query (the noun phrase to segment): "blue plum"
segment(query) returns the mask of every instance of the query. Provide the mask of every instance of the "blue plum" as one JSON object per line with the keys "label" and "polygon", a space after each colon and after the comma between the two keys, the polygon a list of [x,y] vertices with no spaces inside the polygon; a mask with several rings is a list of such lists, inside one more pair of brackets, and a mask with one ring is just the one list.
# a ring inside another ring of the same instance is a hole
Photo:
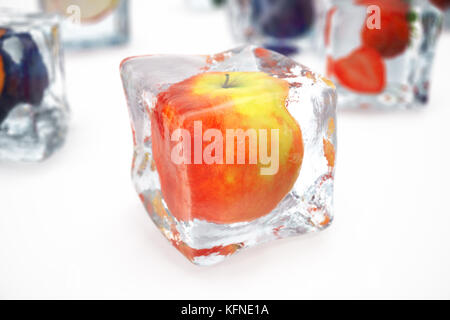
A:
{"label": "blue plum", "polygon": [[260,30],[264,35],[281,39],[288,39],[297,37],[302,35],[310,30],[314,22],[314,7],[313,0],[253,0],[253,6],[252,19],[255,24],[259,26]]}
{"label": "blue plum", "polygon": [[[0,29],[0,58],[2,63],[0,65],[0,74],[3,84],[0,88],[0,123],[2,123],[12,109],[19,103],[27,103],[34,106],[40,106],[46,89],[49,85],[49,79],[48,72],[39,48],[29,33],[16,33],[9,29]],[[12,53],[8,51],[5,45],[6,41],[16,39],[20,45],[21,52],[20,61],[15,60]]]}

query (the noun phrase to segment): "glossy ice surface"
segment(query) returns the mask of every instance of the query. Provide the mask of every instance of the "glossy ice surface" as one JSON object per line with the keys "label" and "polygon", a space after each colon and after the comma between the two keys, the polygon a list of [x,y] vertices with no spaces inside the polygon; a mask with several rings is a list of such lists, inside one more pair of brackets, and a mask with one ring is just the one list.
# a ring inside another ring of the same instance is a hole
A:
{"label": "glossy ice surface", "polygon": [[430,73],[432,68],[435,46],[442,26],[442,12],[426,0],[333,0],[327,15],[327,24],[325,30],[325,40],[327,47],[328,76],[336,83],[339,93],[339,106],[353,108],[371,108],[392,109],[426,105],[428,98]]}
{"label": "glossy ice surface", "polygon": [[227,0],[185,0],[186,4],[191,8],[197,10],[212,10],[217,8],[225,4]]}
{"label": "glossy ice surface", "polygon": [[447,31],[447,33],[450,29],[450,8],[445,11],[445,27]]}
{"label": "glossy ice surface", "polygon": [[128,0],[41,0],[42,9],[46,12],[55,13],[60,15],[65,18],[62,24],[62,38],[65,46],[69,48],[79,48],[96,47],[125,44],[129,40]]}
{"label": "glossy ice surface", "polygon": [[55,16],[39,15],[23,15],[13,11],[3,11],[0,15],[0,160],[37,161],[45,159],[63,144],[66,133],[68,109],[65,97],[63,83],[62,54],[59,41],[59,29],[58,20]]}
{"label": "glossy ice surface", "polygon": [[[335,90],[331,82],[290,59],[262,48],[246,47],[210,56],[151,55],[126,59],[121,65],[121,73],[128,102],[134,138],[134,151],[132,175],[136,189],[151,218],[173,245],[195,264],[204,265],[213,264],[242,249],[273,240],[321,230],[327,227],[333,219],[333,189],[336,143]],[[226,138],[228,130],[241,129],[245,132],[255,131],[255,140],[260,148],[265,131],[270,137],[266,152],[277,165],[262,161],[263,148],[258,150],[253,160],[251,133],[245,140],[232,139],[232,148]],[[187,135],[179,142],[173,135],[179,128]],[[177,150],[185,138],[192,144]],[[239,149],[244,146],[245,154],[239,163]],[[212,141],[217,142],[214,151],[209,153]],[[203,139],[198,146],[196,138],[203,133]],[[214,133],[214,138],[206,136],[208,132]],[[273,144],[277,139],[274,132],[278,134],[278,145]],[[180,159],[174,158],[174,154],[184,156]]]}

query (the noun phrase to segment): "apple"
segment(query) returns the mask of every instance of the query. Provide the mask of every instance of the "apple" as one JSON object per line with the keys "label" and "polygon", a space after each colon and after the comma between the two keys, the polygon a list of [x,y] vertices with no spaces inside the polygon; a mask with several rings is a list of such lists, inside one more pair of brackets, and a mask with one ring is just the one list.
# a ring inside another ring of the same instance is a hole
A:
{"label": "apple", "polygon": [[[197,219],[220,224],[226,224],[251,221],[270,213],[291,190],[300,173],[304,150],[302,134],[299,125],[286,108],[289,86],[286,81],[272,77],[262,72],[206,72],[170,86],[167,90],[160,93],[153,108],[148,108],[150,114],[152,138],[152,153],[160,180],[162,193],[169,210],[174,217],[182,221]],[[241,139],[228,134],[240,130],[249,134]],[[174,151],[181,151],[183,162],[174,161]],[[174,133],[184,131],[183,139],[174,139]]]}

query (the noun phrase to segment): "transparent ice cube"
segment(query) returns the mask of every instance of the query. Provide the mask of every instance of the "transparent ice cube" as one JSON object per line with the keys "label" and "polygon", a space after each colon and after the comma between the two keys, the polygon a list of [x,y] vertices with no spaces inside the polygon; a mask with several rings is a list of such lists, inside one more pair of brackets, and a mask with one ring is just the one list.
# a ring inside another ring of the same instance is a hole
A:
{"label": "transparent ice cube", "polygon": [[323,23],[325,0],[279,0],[275,1],[267,0],[253,0],[249,1],[235,0],[228,0],[228,9],[231,27],[234,35],[237,40],[243,43],[249,43],[261,46],[278,52],[287,55],[296,56],[306,51],[313,51],[319,43],[318,39],[323,34],[317,32]]}
{"label": "transparent ice cube", "polygon": [[14,10],[22,12],[31,13],[37,13],[40,11],[39,8],[39,1],[41,0],[0,0],[0,10],[5,9]]}
{"label": "transparent ice cube", "polygon": [[328,76],[336,83],[339,94],[339,107],[352,108],[374,108],[385,109],[408,108],[427,104],[435,46],[442,26],[442,12],[426,0],[332,0],[327,16],[327,21],[324,32],[327,49]]}
{"label": "transparent ice cube", "polygon": [[45,159],[63,144],[67,129],[68,107],[66,102],[63,81],[62,52],[59,39],[59,20],[55,16],[36,14],[21,14],[16,11],[2,10],[0,16],[0,160],[27,161],[37,161]]}
{"label": "transparent ice cube", "polygon": [[189,8],[190,8],[203,11],[216,9],[222,6],[227,0],[185,0],[185,1]]}
{"label": "transparent ice cube", "polygon": [[41,7],[45,12],[58,14],[65,18],[62,24],[62,38],[66,48],[82,48],[97,47],[115,45],[120,45],[128,42],[129,38],[129,17],[128,8],[129,4],[128,0],[97,0],[93,1],[79,0],[41,0]]}
{"label": "transparent ice cube", "polygon": [[[210,56],[154,55],[128,58],[121,64],[121,74],[128,102],[134,141],[132,176],[138,194],[154,223],[179,251],[195,264],[204,265],[213,264],[242,249],[273,240],[326,229],[333,219],[333,189],[336,145],[335,92],[334,85],[327,79],[286,57],[266,49],[249,46]],[[233,138],[227,141],[228,130],[241,129],[249,135],[241,140]],[[191,145],[176,149],[180,144],[173,139],[176,132],[183,132],[185,138]],[[263,161],[262,154],[271,155],[271,164],[278,162],[278,170],[263,173],[263,168],[268,169],[269,161]],[[207,153],[208,141],[218,143],[214,152]],[[244,145],[245,155],[239,163],[239,149]],[[260,140],[265,131],[271,142]],[[214,133],[214,138],[207,139],[207,132]],[[216,157],[214,161],[207,160],[207,155]]]}
{"label": "transparent ice cube", "polygon": [[444,25],[445,29],[449,30],[450,28],[450,1],[448,0],[429,0],[432,4],[444,12]]}
{"label": "transparent ice cube", "polygon": [[450,8],[445,11],[445,28],[447,31],[447,33],[450,29]]}

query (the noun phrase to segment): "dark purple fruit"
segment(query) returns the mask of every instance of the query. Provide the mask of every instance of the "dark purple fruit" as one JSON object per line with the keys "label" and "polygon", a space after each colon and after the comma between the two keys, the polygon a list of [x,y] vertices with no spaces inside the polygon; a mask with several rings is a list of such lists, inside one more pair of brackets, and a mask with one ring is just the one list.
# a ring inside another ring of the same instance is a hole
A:
{"label": "dark purple fruit", "polygon": [[9,55],[3,54],[0,50],[0,59],[2,59],[2,69],[0,71],[3,75],[3,87],[0,93],[0,125],[8,114],[20,100],[18,92],[20,91],[20,81],[21,83],[19,67],[13,62]]}
{"label": "dark purple fruit", "polygon": [[[27,103],[36,106],[41,105],[45,90],[49,84],[48,72],[38,47],[32,37],[27,33],[15,33],[10,30],[0,29],[0,57],[3,63],[2,70],[4,78],[3,88],[0,92],[0,123],[5,119],[10,111],[19,103]],[[22,48],[22,56],[20,61],[14,61],[12,54],[5,46],[6,41],[13,38],[17,38]]]}
{"label": "dark purple fruit", "polygon": [[36,44],[30,35],[25,33],[17,35],[21,41],[24,48],[24,55],[20,67],[22,74],[22,91],[21,93],[22,101],[34,105],[39,105],[42,101],[45,89],[49,86],[49,82],[47,69],[43,61],[42,56]]}
{"label": "dark purple fruit", "polygon": [[301,36],[310,30],[314,22],[314,7],[313,0],[252,0],[252,19],[253,23],[260,31],[264,35],[281,39],[288,39]]}

